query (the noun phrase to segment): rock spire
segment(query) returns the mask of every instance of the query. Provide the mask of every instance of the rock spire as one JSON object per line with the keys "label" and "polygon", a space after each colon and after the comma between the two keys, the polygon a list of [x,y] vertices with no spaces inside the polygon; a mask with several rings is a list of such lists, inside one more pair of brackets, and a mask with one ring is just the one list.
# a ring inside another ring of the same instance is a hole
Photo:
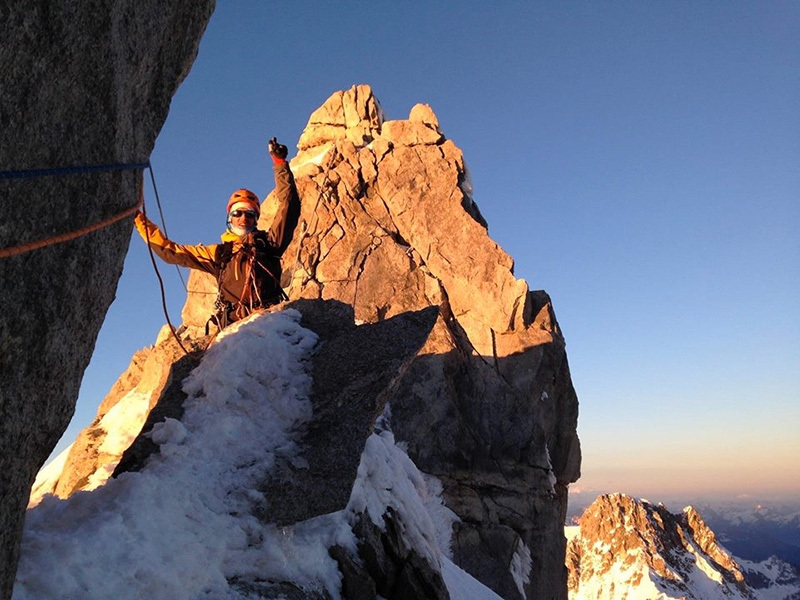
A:
{"label": "rock spire", "polygon": [[[487,224],[474,200],[467,166],[460,148],[445,136],[431,106],[417,103],[404,120],[388,120],[370,86],[360,85],[333,94],[310,117],[291,162],[302,205],[299,225],[283,259],[284,283],[290,298],[335,299],[353,307],[358,322],[373,322],[436,304],[442,311],[431,337],[390,400],[395,434],[406,443],[417,466],[445,481],[445,496],[462,519],[455,527],[453,548],[457,563],[506,597],[566,597],[560,560],[565,548],[561,527],[566,511],[566,486],[579,478],[580,447],[576,432],[578,402],[571,381],[563,339],[549,297],[513,275],[514,260],[489,237]],[[201,327],[211,310],[214,284],[209,277],[193,273],[189,283],[190,295],[182,314],[186,324]],[[520,551],[532,555],[524,586],[517,585],[509,566]],[[270,212],[267,198],[260,225],[268,225]]]}

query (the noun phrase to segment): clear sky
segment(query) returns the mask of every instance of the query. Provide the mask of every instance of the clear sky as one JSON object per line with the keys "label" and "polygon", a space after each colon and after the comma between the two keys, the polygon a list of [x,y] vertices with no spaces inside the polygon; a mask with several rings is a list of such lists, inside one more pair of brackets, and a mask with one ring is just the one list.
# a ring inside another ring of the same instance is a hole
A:
{"label": "clear sky", "polygon": [[[516,275],[550,294],[566,339],[573,380],[580,400],[579,432],[583,447],[583,477],[575,488],[656,496],[672,491],[783,492],[800,499],[800,6],[795,2],[484,2],[275,2],[221,0],[203,39],[197,61],[173,101],[171,111],[151,156],[171,238],[184,243],[214,243],[224,227],[225,202],[232,191],[245,186],[264,196],[273,188],[265,142],[275,135],[293,150],[310,114],[333,92],[361,83],[370,84],[389,118],[404,119],[415,102],[430,103],[445,134],[462,149],[474,182],[474,196],[489,224],[490,235],[516,260]],[[75,418],[60,448],[90,422],[99,403],[137,349],[153,343],[164,319],[158,286],[143,242],[135,235],[120,284],[85,379]],[[179,322],[184,293],[174,268],[163,266],[172,321]],[[155,211],[150,186],[146,198]]]}

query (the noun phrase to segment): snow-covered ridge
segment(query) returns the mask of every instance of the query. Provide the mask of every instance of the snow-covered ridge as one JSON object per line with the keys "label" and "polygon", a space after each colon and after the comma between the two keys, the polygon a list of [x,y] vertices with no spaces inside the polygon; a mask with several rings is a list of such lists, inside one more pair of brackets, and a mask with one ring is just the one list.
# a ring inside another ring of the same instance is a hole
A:
{"label": "snow-covered ridge", "polygon": [[13,599],[168,599],[172,600],[256,598],[274,582],[288,582],[309,592],[324,593],[335,599],[341,597],[341,572],[328,550],[334,544],[356,554],[356,539],[351,528],[356,513],[365,513],[379,527],[388,506],[397,513],[409,544],[440,569],[453,599],[499,598],[449,561],[447,544],[454,514],[443,506],[439,481],[419,472],[388,431],[368,438],[348,509],[282,528],[269,524],[269,506],[257,485],[280,457],[290,459],[297,453],[297,436],[311,416],[309,361],[317,343],[317,335],[300,325],[300,314],[293,309],[262,315],[234,325],[219,338],[183,385],[188,396],[182,420],[169,419],[152,430],[152,439],[160,448],[141,471],[123,474],[92,491],[81,491],[64,500],[48,495],[28,515]]}
{"label": "snow-covered ridge", "polygon": [[261,499],[252,484],[274,463],[275,454],[292,452],[292,434],[310,414],[309,389],[311,380],[304,367],[317,339],[315,334],[299,326],[299,313],[289,311],[262,316],[242,323],[215,343],[184,385],[190,395],[183,421],[169,420],[154,431],[153,439],[161,448],[142,472],[124,474],[92,492],[79,492],[65,501],[48,496],[28,514],[14,598],[151,598],[157,589],[162,598],[195,598],[205,592],[224,594],[230,591],[227,579],[259,565],[258,550],[269,537],[277,535],[252,517],[253,508]]}

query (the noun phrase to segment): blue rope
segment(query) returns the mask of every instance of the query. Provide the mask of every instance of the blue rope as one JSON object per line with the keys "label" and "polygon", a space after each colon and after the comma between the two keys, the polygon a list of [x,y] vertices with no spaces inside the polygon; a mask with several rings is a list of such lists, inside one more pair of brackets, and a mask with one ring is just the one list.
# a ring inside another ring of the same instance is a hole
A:
{"label": "blue rope", "polygon": [[[50,168],[51,169],[39,169],[4,171],[0,171],[0,179],[22,179],[35,178],[47,176],[54,176],[93,172],[102,172],[126,170],[149,169],[152,184],[163,226],[165,235],[167,234],[164,217],[152,167],[150,161],[142,163],[129,163],[102,165],[96,165]],[[180,270],[176,264],[176,269],[184,288],[187,289],[186,283]]]}
{"label": "blue rope", "polygon": [[64,167],[45,169],[38,169],[7,171],[0,171],[0,179],[23,179],[59,175],[66,175],[91,172],[145,169],[150,168],[150,161],[143,163],[127,163],[121,164],[99,165]]}

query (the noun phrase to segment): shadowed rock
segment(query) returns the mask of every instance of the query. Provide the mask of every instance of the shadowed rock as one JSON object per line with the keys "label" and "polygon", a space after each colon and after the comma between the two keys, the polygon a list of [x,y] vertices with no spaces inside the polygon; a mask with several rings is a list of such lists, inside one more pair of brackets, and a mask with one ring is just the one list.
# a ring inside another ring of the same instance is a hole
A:
{"label": "shadowed rock", "polygon": [[[23,170],[73,166],[146,162],[168,112],[172,96],[190,69],[215,1],[159,0],[56,3],[45,0],[25,0],[2,3],[0,15],[3,28],[0,58],[2,81],[0,88],[0,170]],[[131,217],[78,239],[0,260],[0,306],[3,316],[0,326],[0,513],[0,598],[10,596],[17,561],[22,521],[33,479],[72,417],[82,375],[90,359],[99,330],[115,292],[130,238]],[[0,248],[8,248],[84,228],[137,205],[140,173],[128,170],[21,179],[0,179]],[[35,220],[28,217],[31,199],[46,208]]]}
{"label": "shadowed rock", "polygon": [[330,549],[330,555],[338,562],[342,575],[342,595],[349,600],[373,600],[377,595],[388,600],[403,600],[412,598],[416,600],[448,600],[450,596],[439,569],[434,569],[426,559],[407,546],[403,533],[403,527],[394,511],[390,508],[383,516],[383,524],[379,526],[373,523],[367,515],[360,513],[352,529],[358,539],[358,553],[359,561],[355,561],[343,547],[335,546]]}
{"label": "shadowed rock", "polygon": [[288,305],[301,311],[304,326],[318,333],[322,345],[313,360],[312,419],[298,443],[302,465],[284,463],[274,471],[262,490],[269,502],[268,518],[283,526],[324,514],[344,509],[350,497],[364,445],[394,386],[427,338],[437,318],[438,308],[432,307],[413,313],[407,313],[378,323],[353,326],[352,312],[335,325],[331,325],[332,306],[341,304],[334,301],[299,300]]}

